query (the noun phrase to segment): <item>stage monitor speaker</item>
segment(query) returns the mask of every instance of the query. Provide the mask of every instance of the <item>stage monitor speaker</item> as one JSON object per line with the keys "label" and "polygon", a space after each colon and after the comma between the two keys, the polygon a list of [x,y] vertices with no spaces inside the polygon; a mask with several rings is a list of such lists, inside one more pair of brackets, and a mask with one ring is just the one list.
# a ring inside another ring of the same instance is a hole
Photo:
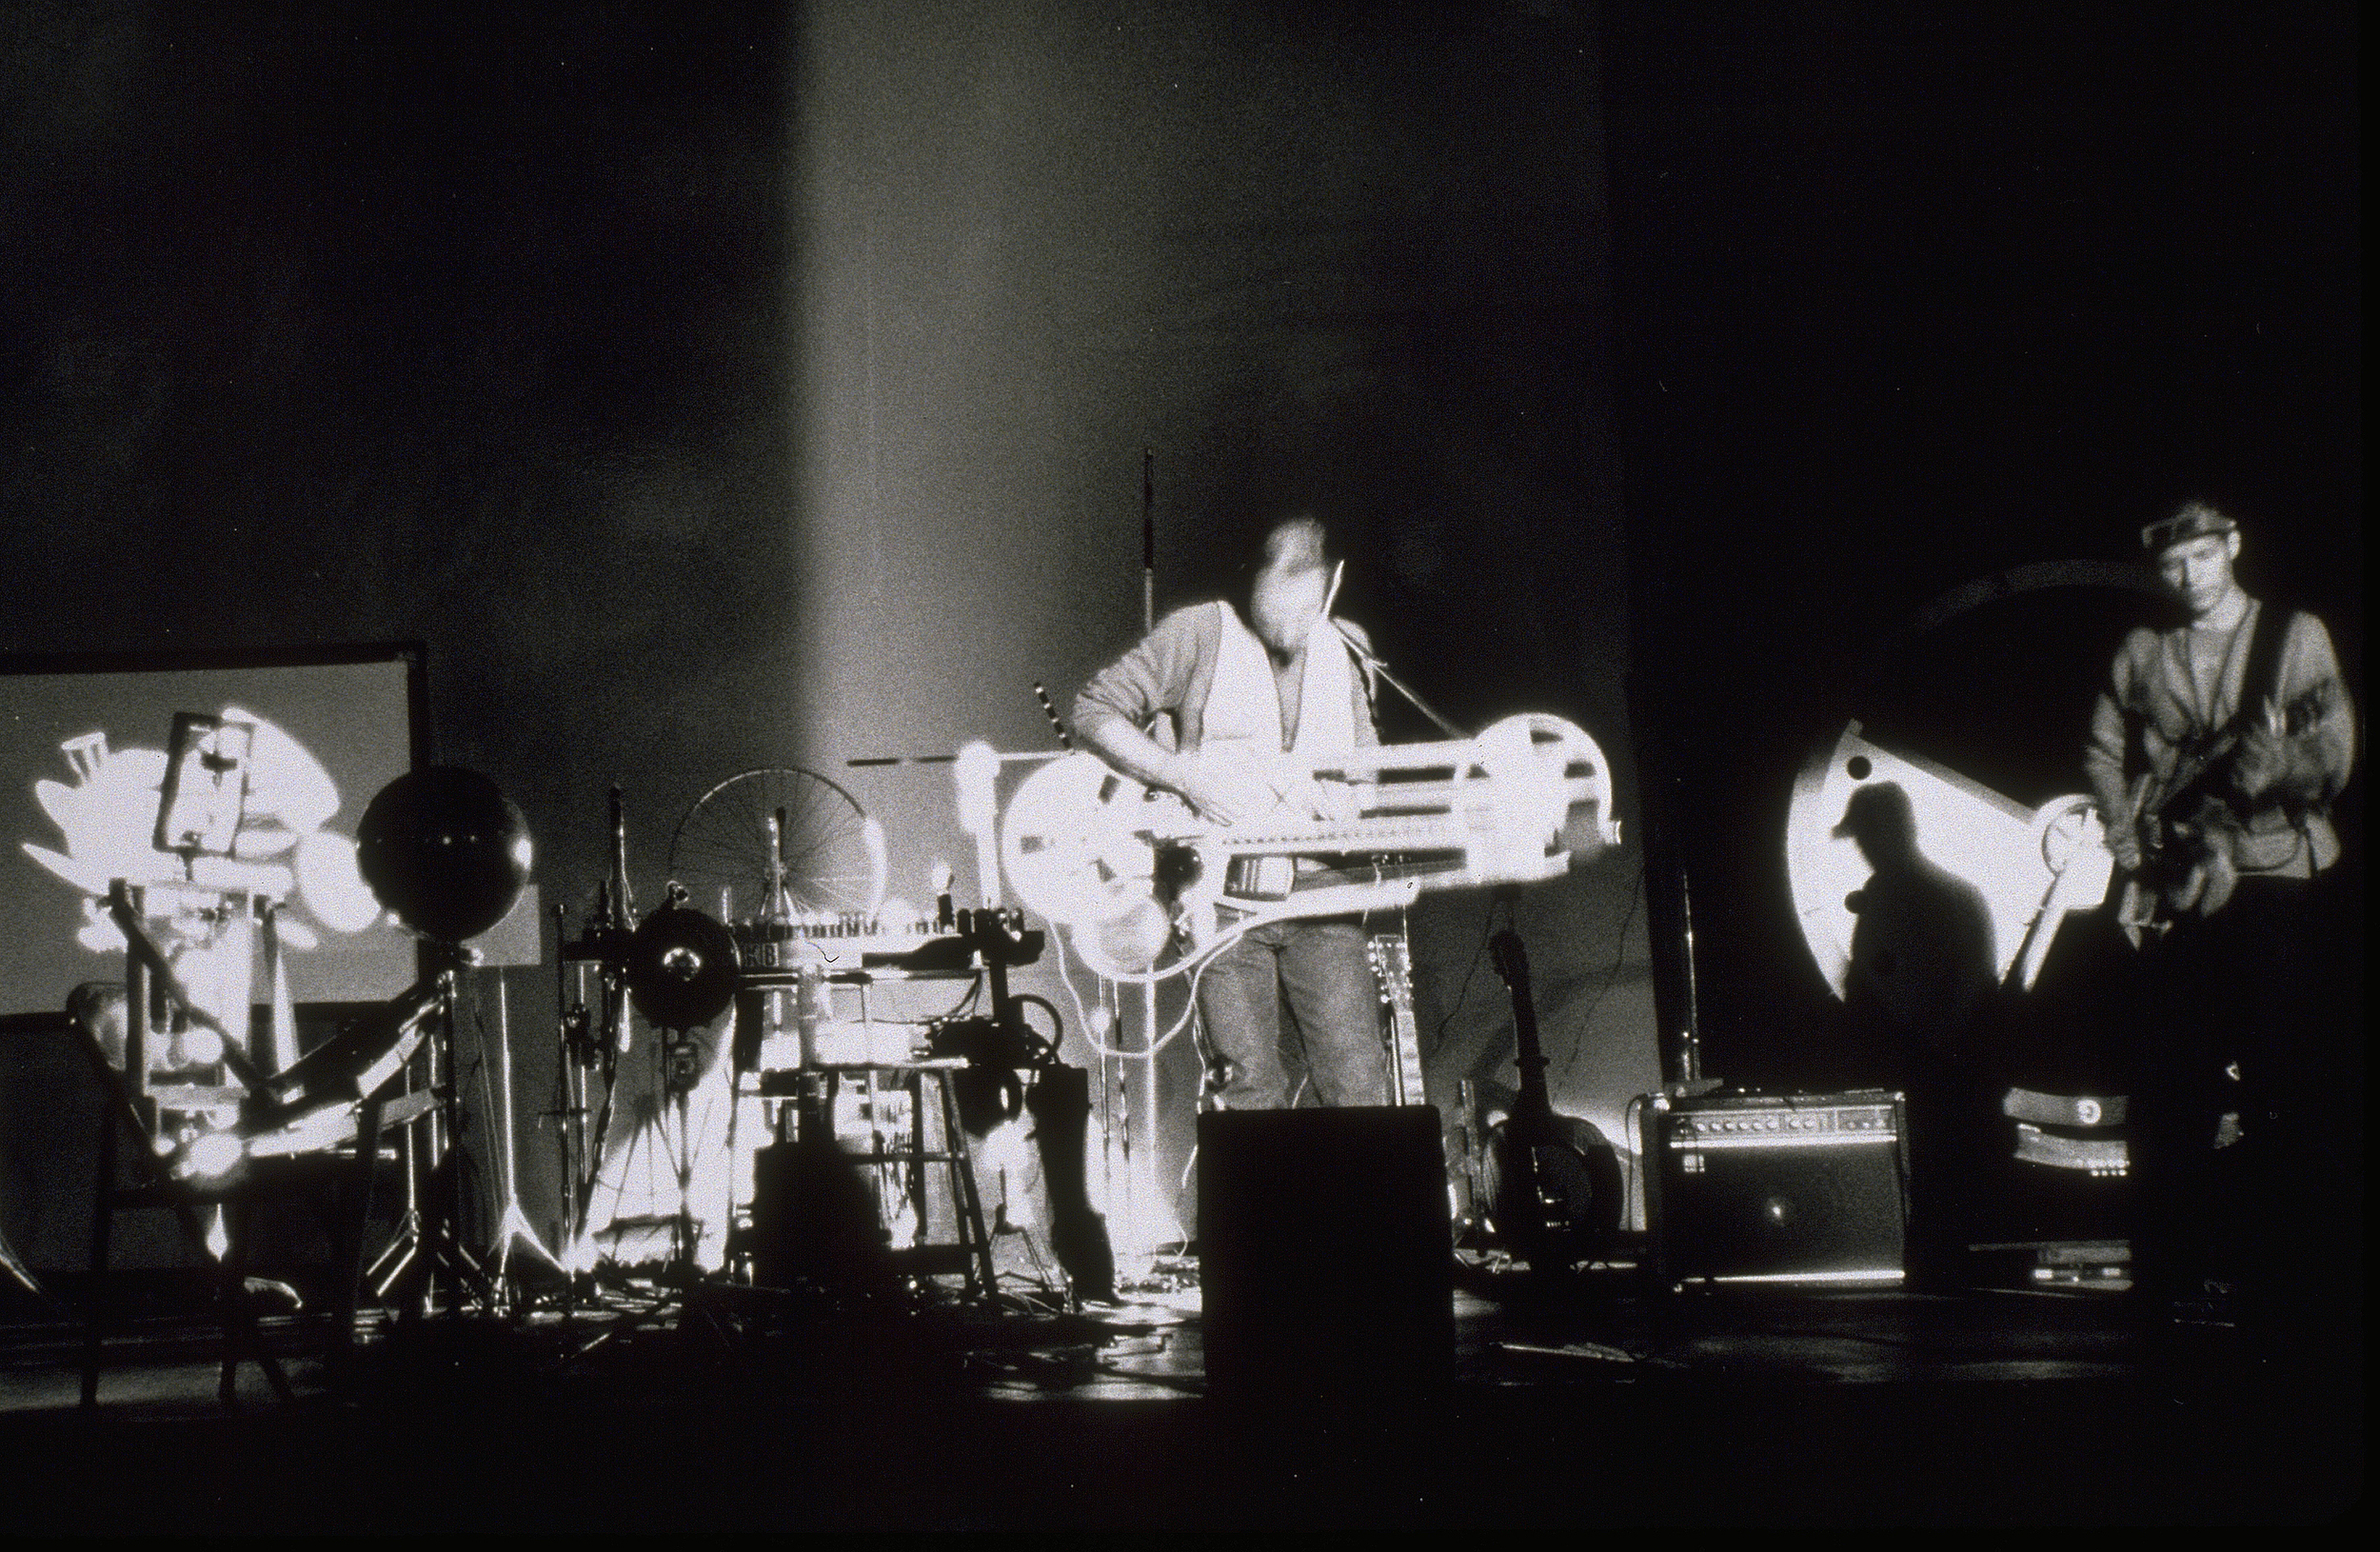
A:
{"label": "stage monitor speaker", "polygon": [[1204,1113],[1199,1119],[1199,1228],[1203,1340],[1209,1393],[1215,1397],[1331,1401],[1435,1390],[1452,1378],[1452,1244],[1438,1112],[1430,1105]]}
{"label": "stage monitor speaker", "polygon": [[1907,1202],[1902,1096],[1871,1090],[1822,1096],[1715,1095],[1654,1100],[1647,1109],[1654,1132],[1648,1203],[1663,1278],[1667,1283],[1892,1283],[1903,1280]]}

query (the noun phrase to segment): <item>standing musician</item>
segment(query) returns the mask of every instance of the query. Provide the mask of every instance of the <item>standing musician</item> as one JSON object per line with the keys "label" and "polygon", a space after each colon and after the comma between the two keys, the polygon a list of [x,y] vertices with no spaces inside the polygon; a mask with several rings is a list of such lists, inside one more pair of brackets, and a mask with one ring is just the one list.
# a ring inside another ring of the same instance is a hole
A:
{"label": "standing musician", "polygon": [[[1339,629],[1369,646],[1357,627],[1328,618],[1335,580],[1324,526],[1311,514],[1298,512],[1260,527],[1242,563],[1244,585],[1237,595],[1168,613],[1141,642],[1088,682],[1073,704],[1071,723],[1077,737],[1121,772],[1181,796],[1208,822],[1232,826],[1266,820],[1309,826],[1352,812],[1298,767],[1378,743],[1367,683]],[[1387,1082],[1375,985],[1359,918],[1270,921],[1248,931],[1205,966],[1197,988],[1210,1070],[1220,1079],[1219,1104],[1229,1109],[1283,1108],[1298,1099],[1287,1055],[1327,1106],[1385,1104]],[[1301,871],[1322,867],[1316,860],[1299,859]]]}
{"label": "standing musician", "polygon": [[2207,1281],[2231,1282],[2332,1253],[2316,1245],[2291,1245],[2291,1216],[2315,1195],[2345,1188],[2318,1159],[2333,1130],[2319,1107],[2357,1099],[2327,1093],[2321,1058],[2325,992],[2343,967],[2324,961],[2317,877],[2339,858],[2340,840],[2326,811],[2350,774],[2354,718],[2327,629],[2313,615],[2261,604],[2243,591],[2232,571],[2243,539],[2231,518],[2197,501],[2142,530],[2142,542],[2190,618],[2176,629],[2134,629],[2123,643],[2094,710],[2085,763],[2124,885],[2123,924],[2146,951],[2140,965],[2149,985],[2132,1066],[2130,1144],[2141,1208],[2134,1283],[2152,1315],[2205,1296]]}

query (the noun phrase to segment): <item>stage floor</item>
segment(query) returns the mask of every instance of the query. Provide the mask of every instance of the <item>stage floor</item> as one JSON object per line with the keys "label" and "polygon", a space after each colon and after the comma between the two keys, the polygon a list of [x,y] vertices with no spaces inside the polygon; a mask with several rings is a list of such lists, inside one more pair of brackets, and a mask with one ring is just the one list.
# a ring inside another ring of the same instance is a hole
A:
{"label": "stage floor", "polygon": [[299,1394],[278,1403],[249,1364],[234,1408],[218,1404],[212,1329],[186,1315],[157,1314],[110,1343],[99,1408],[78,1409],[77,1333],[56,1319],[27,1319],[0,1332],[0,1452],[16,1531],[572,1530],[1478,1527],[1655,1524],[2332,1522],[2359,1502],[2363,1472],[2361,1330],[2305,1327],[2261,1335],[2213,1323],[2140,1335],[2106,1291],[1728,1288],[1648,1299],[1623,1279],[1546,1286],[1473,1268],[1455,1297],[1455,1377],[1441,1388],[1315,1397],[1289,1386],[1208,1396],[1195,1263],[1158,1261],[1113,1303],[1072,1314],[939,1302],[832,1308],[739,1289],[625,1286],[564,1310],[373,1323],[353,1363],[334,1377],[318,1360],[325,1329],[303,1316],[268,1323]]}

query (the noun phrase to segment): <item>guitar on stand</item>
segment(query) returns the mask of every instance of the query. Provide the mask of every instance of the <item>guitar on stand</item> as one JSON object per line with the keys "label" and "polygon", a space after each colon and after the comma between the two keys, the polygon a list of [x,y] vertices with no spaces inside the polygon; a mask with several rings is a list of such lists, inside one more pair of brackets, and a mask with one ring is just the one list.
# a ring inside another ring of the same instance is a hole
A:
{"label": "guitar on stand", "polygon": [[1391,1104],[1401,1106],[1427,1104],[1412,994],[1413,986],[1408,939],[1401,919],[1396,932],[1373,934],[1368,938],[1367,950],[1382,1002],[1390,1054]]}
{"label": "guitar on stand", "polygon": [[1621,1185],[1616,1155],[1590,1124],[1556,1113],[1551,1105],[1527,956],[1518,935],[1508,927],[1493,936],[1489,947],[1497,972],[1512,994],[1519,1085],[1509,1118],[1491,1130],[1486,1145],[1488,1211],[1499,1231],[1537,1275],[1559,1272],[1596,1253],[1617,1228]]}
{"label": "guitar on stand", "polygon": [[[1399,916],[1396,932],[1371,934],[1366,947],[1381,999],[1390,1084],[1389,1104],[1401,1106],[1428,1104],[1413,997],[1410,947],[1404,920]],[[1458,1242],[1478,1228],[1486,1198],[1480,1178],[1480,1153],[1474,1085],[1467,1078],[1458,1086],[1457,1114],[1460,1119],[1459,1152],[1448,1162],[1448,1190],[1451,1217]]]}

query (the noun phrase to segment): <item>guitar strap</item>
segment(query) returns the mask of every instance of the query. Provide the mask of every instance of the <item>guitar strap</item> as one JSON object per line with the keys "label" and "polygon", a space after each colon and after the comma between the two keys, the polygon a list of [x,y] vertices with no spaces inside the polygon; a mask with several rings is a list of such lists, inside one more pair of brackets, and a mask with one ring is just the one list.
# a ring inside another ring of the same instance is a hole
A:
{"label": "guitar strap", "polygon": [[[2260,605],[2251,634],[2238,702],[2225,725],[2211,736],[2235,742],[2261,720],[2265,706],[2278,702],[2282,647],[2295,611],[2271,605]],[[2298,821],[2292,805],[2291,821]]]}
{"label": "guitar strap", "polygon": [[[2260,605],[2251,631],[2238,697],[2231,715],[2219,725],[2208,727],[2192,739],[2187,746],[2199,751],[2217,751],[2235,745],[2262,714],[2263,706],[2277,698],[2281,649],[2293,611]],[[2155,806],[2160,810],[2172,803],[2177,794],[2198,786],[2208,773],[2202,765],[2200,773],[2168,790]]]}
{"label": "guitar strap", "polygon": [[2295,611],[2270,605],[2260,605],[2244,668],[2240,700],[2227,727],[2233,732],[2245,731],[2268,702],[2278,702],[2282,647]]}
{"label": "guitar strap", "polygon": [[[2234,723],[2245,726],[2243,719],[2268,703],[2279,705],[2283,647],[2296,617],[2296,611],[2269,606],[2261,609],[2243,675],[2242,705],[2235,713]],[[2294,797],[2285,796],[2281,800],[2282,808],[2306,847],[2310,866],[2314,859],[2313,840],[2307,824],[2311,806]]]}

